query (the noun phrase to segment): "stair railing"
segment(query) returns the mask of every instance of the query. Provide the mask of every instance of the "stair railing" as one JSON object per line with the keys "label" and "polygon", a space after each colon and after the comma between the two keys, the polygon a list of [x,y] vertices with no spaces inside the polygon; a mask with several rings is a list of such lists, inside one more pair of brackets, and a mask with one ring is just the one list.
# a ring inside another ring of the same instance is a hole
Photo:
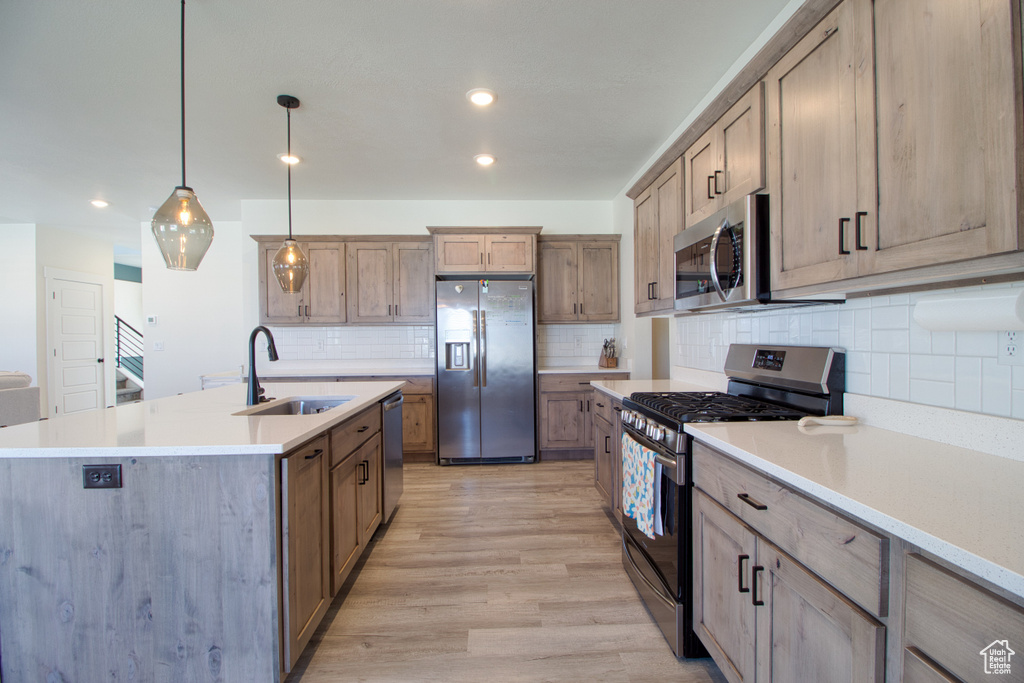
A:
{"label": "stair railing", "polygon": [[117,367],[126,370],[140,379],[144,379],[143,374],[143,361],[144,347],[143,334],[118,316],[115,315],[116,341],[116,355]]}

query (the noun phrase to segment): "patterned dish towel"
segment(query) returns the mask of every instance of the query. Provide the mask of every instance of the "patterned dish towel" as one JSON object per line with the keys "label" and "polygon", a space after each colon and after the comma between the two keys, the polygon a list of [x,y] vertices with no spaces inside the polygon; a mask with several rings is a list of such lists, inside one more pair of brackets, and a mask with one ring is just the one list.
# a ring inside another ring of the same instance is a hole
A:
{"label": "patterned dish towel", "polygon": [[636,520],[638,529],[650,538],[655,539],[655,455],[653,451],[643,446],[623,432],[622,439],[623,465],[623,480],[622,505],[624,514]]}

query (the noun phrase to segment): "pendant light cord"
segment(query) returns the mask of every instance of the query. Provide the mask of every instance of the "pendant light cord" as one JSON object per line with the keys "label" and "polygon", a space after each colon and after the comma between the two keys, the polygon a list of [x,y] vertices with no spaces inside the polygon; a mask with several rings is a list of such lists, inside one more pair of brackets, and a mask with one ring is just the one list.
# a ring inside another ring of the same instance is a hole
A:
{"label": "pendant light cord", "polygon": [[[292,209],[291,170],[292,164],[288,162],[287,166],[288,182],[288,209],[289,231],[289,240],[293,239],[292,234]],[[288,157],[291,157],[290,142],[290,108],[286,107],[287,117],[287,151]]]}
{"label": "pendant light cord", "polygon": [[185,143],[185,0],[182,0],[181,5],[181,107],[181,128],[182,150],[182,187],[187,187],[185,170],[186,166]]}

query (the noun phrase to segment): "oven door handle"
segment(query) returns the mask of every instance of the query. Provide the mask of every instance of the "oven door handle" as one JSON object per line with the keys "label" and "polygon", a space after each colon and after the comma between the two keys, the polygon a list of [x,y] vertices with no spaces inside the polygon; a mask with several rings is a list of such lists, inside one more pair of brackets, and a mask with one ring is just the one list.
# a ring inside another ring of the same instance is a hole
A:
{"label": "oven door handle", "polygon": [[624,534],[622,539],[624,556],[626,557],[638,577],[650,588],[653,593],[669,607],[675,608],[677,602],[665,595],[661,587],[657,586],[650,581],[636,563],[629,549],[629,543]]}
{"label": "oven door handle", "polygon": [[669,468],[674,472],[675,472],[678,466],[677,461],[669,458],[655,451],[655,460],[664,467]]}

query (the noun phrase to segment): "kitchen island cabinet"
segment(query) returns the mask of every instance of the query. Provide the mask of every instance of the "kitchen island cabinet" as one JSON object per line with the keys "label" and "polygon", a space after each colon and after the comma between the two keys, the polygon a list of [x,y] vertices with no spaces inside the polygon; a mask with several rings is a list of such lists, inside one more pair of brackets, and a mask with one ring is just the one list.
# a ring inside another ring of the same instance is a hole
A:
{"label": "kitchen island cabinet", "polygon": [[[327,480],[331,429],[402,388],[402,382],[281,384],[275,387],[278,396],[350,396],[348,403],[316,415],[245,416],[245,385],[236,385],[7,428],[0,433],[0,567],[0,678],[6,680],[165,680],[280,681],[329,604],[329,529]],[[120,488],[85,488],[84,465],[120,467]]]}

